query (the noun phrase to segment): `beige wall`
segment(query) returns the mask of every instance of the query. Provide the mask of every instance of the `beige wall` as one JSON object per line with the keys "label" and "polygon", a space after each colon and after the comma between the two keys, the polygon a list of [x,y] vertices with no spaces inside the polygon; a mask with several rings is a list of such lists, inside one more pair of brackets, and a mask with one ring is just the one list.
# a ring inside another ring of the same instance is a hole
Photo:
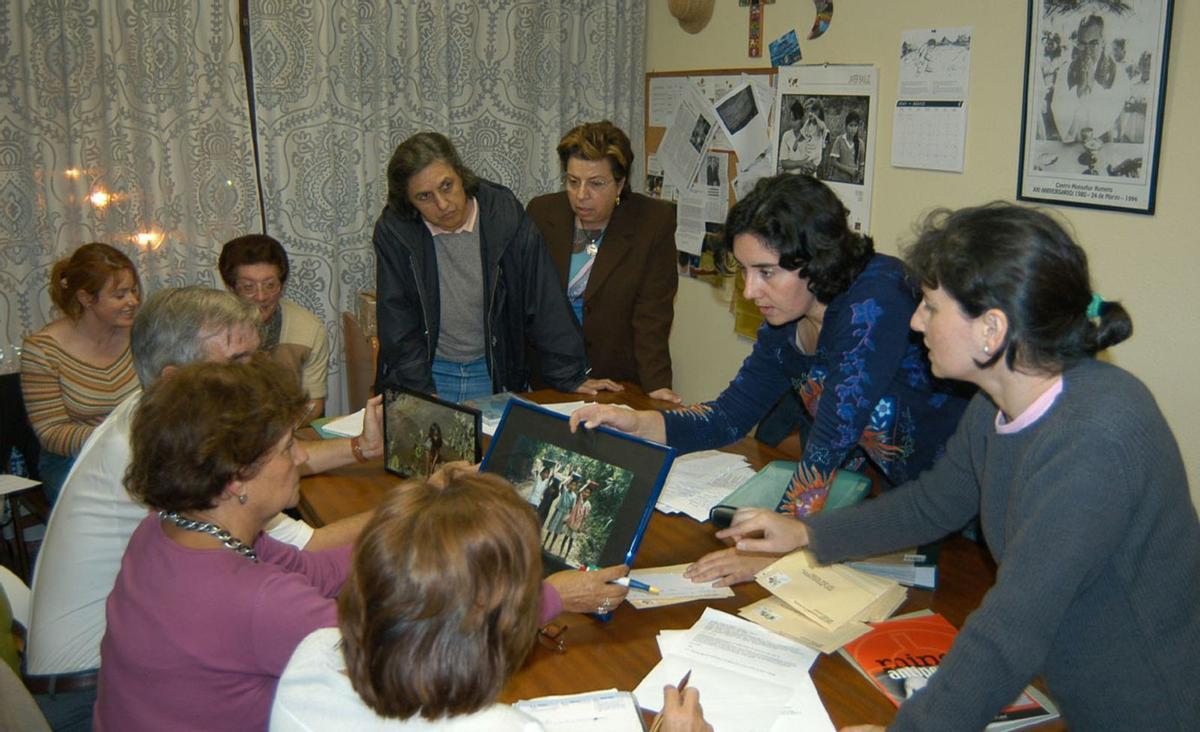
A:
{"label": "beige wall", "polygon": [[[1015,196],[1020,128],[1026,3],[1015,0],[905,0],[838,0],[829,32],[815,41],[804,41],[815,14],[810,0],[779,0],[765,9],[765,36],[769,40],[795,27],[800,37],[804,63],[872,63],[879,69],[879,105],[872,232],[879,250],[894,253],[920,212],[934,206],[959,206]],[[1193,374],[1200,359],[1200,241],[1194,222],[1200,207],[1200,138],[1188,122],[1200,119],[1200,99],[1193,77],[1184,71],[1200,63],[1200,11],[1195,3],[1176,2],[1155,216],[1062,208],[1090,256],[1095,288],[1108,299],[1121,299],[1134,318],[1135,337],[1110,351],[1111,360],[1138,375],[1152,389],[1176,435],[1188,467],[1193,501],[1200,505],[1200,388]],[[962,174],[897,169],[889,165],[892,132],[890,110],[895,100],[899,30],[923,27],[973,26],[966,167]],[[686,280],[680,285],[672,343],[677,389],[689,402],[713,396],[727,383],[750,348],[749,342],[732,334],[732,318],[709,286]],[[696,36],[683,32],[668,12],[665,0],[651,1],[647,37],[647,71],[770,65],[767,59],[748,59],[746,52],[747,10],[731,0],[717,0],[712,22]]]}

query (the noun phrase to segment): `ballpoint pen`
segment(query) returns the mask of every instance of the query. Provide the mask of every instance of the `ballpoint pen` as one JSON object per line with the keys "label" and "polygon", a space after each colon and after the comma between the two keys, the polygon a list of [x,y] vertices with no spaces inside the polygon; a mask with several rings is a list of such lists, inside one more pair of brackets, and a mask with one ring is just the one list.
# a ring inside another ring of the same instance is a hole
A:
{"label": "ballpoint pen", "polygon": [[[648,732],[659,732],[663,722],[663,713],[661,710],[655,717]],[[681,679],[676,688],[682,697],[682,693],[686,688],[692,672],[690,668]]]}
{"label": "ballpoint pen", "polygon": [[608,581],[611,584],[615,584],[634,589],[645,591],[654,594],[658,594],[662,591],[658,588],[627,576]]}

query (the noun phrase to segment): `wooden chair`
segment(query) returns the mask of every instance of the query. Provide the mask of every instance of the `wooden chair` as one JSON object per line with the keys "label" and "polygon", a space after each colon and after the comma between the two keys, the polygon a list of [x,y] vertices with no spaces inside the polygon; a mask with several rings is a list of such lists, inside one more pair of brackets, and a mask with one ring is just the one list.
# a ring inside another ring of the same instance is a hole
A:
{"label": "wooden chair", "polygon": [[348,412],[354,412],[362,408],[371,396],[379,347],[378,340],[375,336],[367,336],[355,315],[350,312],[343,312],[343,336],[345,347],[348,389]]}
{"label": "wooden chair", "polygon": [[6,503],[11,520],[13,537],[11,545],[17,575],[27,582],[32,580],[32,565],[26,531],[30,528],[39,524],[44,525],[48,523],[51,507],[40,484],[26,488],[20,488],[4,493],[0,498],[0,502]]}

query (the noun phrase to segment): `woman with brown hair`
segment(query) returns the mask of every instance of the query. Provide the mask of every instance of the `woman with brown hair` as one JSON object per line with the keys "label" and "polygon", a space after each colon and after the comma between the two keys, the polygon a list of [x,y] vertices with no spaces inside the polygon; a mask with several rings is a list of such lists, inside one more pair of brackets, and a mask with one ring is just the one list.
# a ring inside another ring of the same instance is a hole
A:
{"label": "woman with brown hair", "polygon": [[633,152],[627,135],[609,121],[582,124],[569,131],[556,146],[563,172],[564,191],[535,198],[528,203],[527,213],[541,231],[570,303],[583,328],[587,357],[594,376],[635,382],[651,397],[679,403],[680,399],[672,390],[672,371],[668,341],[673,318],[673,303],[678,284],[674,238],[675,214],[673,205],[631,192],[629,178],[633,171]]}
{"label": "woman with brown hair", "polygon": [[281,511],[298,503],[300,469],[309,455],[292,434],[307,410],[305,394],[286,368],[262,356],[249,363],[199,363],[181,367],[152,384],[142,397],[131,428],[132,462],[124,479],[131,496],[153,509],[132,534],[106,607],[106,630],[101,645],[101,664],[94,718],[96,729],[261,730],[266,726],[277,680],[296,646],[313,630],[336,624],[335,597],[347,575],[350,557],[349,546],[322,552],[301,551],[262,532]]}
{"label": "woman with brown hair", "polygon": [[21,359],[21,387],[28,415],[42,447],[38,465],[46,496],[53,502],[85,440],[107,415],[138,388],[130,350],[130,330],[141,299],[140,283],[134,265],[126,255],[105,243],[89,243],[78,248],[70,257],[57,261],[51,272],[49,291],[51,301],[63,315],[24,340]]}
{"label": "woman with brown hair", "polygon": [[495,700],[511,675],[519,668],[535,642],[542,591],[542,562],[535,514],[506,481],[494,475],[463,472],[451,475],[444,490],[424,481],[412,481],[394,491],[376,511],[355,551],[352,574],[338,600],[338,628],[319,629],[301,643],[280,680],[271,719],[271,730],[373,729],[506,730],[542,730],[540,723]]}
{"label": "woman with brown hair", "polygon": [[[909,483],[858,506],[794,520],[754,509],[739,509],[730,528],[717,534],[746,551],[790,552],[807,547],[822,564],[883,553],[942,537],[976,516],[997,567],[995,583],[967,619],[927,685],[903,703],[888,730],[980,730],[1036,676],[1041,676],[1070,729],[1196,729],[1200,705],[1192,675],[1200,646],[1200,522],[1189,494],[1186,468],[1176,440],[1153,395],[1136,376],[1096,356],[1133,335],[1131,317],[1121,304],[1093,291],[1086,254],[1056,216],[1003,201],[955,211],[937,210],[923,220],[917,240],[906,250],[906,262],[924,296],[911,321],[927,345],[934,374],[979,386],[942,458]],[[883,732],[882,727],[843,728]]]}

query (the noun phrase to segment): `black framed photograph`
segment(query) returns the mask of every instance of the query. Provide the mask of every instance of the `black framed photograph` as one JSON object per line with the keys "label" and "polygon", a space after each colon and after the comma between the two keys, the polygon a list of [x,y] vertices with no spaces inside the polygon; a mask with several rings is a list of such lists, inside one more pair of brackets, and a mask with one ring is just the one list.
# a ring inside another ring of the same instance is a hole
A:
{"label": "black framed photograph", "polygon": [[508,479],[537,512],[546,574],[564,569],[632,563],[675,454],[672,448],[603,427],[570,433],[567,416],[522,401],[511,400],[480,468]]}
{"label": "black framed photograph", "polygon": [[1148,214],[1154,213],[1158,162],[1166,86],[1173,0],[1029,0],[1018,199]]}
{"label": "black framed photograph", "polygon": [[446,463],[458,460],[479,463],[481,452],[481,411],[400,387],[385,389],[384,394],[384,418],[385,470],[405,478],[426,478]]}

